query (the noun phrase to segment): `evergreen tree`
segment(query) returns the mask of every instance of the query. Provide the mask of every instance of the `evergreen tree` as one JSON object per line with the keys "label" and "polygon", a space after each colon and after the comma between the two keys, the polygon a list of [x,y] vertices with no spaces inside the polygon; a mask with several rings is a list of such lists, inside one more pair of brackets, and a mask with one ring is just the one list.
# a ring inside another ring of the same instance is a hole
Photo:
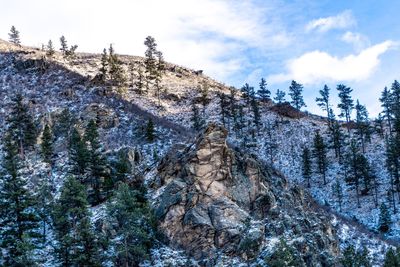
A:
{"label": "evergreen tree", "polygon": [[81,136],[75,127],[72,131],[71,136],[69,147],[69,151],[72,168],[72,173],[80,176],[82,183],[85,179],[84,176],[88,168],[90,157],[88,149],[84,140],[82,140]]}
{"label": "evergreen tree", "polygon": [[378,226],[378,230],[385,233],[390,231],[391,226],[392,222],[390,213],[385,203],[382,203],[380,207],[379,221]]}
{"label": "evergreen tree", "polygon": [[[199,87],[200,95],[201,93],[200,100],[201,101],[203,108],[203,115],[205,115],[205,109],[209,102],[208,95],[209,97],[209,86],[208,84],[204,82]],[[225,105],[226,95],[222,93],[222,94],[219,95],[221,101],[221,96],[224,100],[224,105],[227,106]],[[222,109],[222,102],[220,102],[220,105]]]}
{"label": "evergreen tree", "polygon": [[357,100],[355,108],[356,110],[356,134],[358,135],[358,139],[360,140],[363,153],[365,153],[365,142],[370,140],[370,124],[368,116],[368,112],[365,106],[361,105],[358,100]]}
{"label": "evergreen tree", "polygon": [[147,84],[153,83],[157,76],[157,46],[156,42],[154,38],[150,36],[149,36],[145,38],[144,44],[147,48],[145,52],[145,62],[144,60],[145,65],[145,69]]}
{"label": "evergreen tree", "polygon": [[341,213],[342,209],[343,195],[343,190],[341,184],[337,178],[336,181],[334,185],[332,186],[332,190],[337,199],[337,201],[339,206],[339,210]]}
{"label": "evergreen tree", "polygon": [[398,248],[395,252],[395,250],[391,248],[389,248],[385,255],[384,263],[383,267],[400,267],[400,252]]}
{"label": "evergreen tree", "polygon": [[122,63],[115,52],[114,48],[113,47],[111,43],[109,48],[108,63],[108,70],[111,82],[116,85],[120,85],[125,83],[126,79],[124,75],[124,70],[122,66]]}
{"label": "evergreen tree", "polygon": [[155,139],[155,132],[154,125],[152,119],[149,119],[147,123],[146,130],[146,138],[148,142],[153,142]]}
{"label": "evergreen tree", "polygon": [[32,252],[37,246],[37,240],[40,236],[38,233],[38,223],[39,219],[36,215],[35,204],[35,200],[28,189],[26,180],[19,176],[20,160],[18,153],[18,146],[16,142],[8,132],[4,139],[4,144],[3,148],[4,156],[2,165],[4,172],[2,175],[0,193],[0,245],[4,252],[3,258],[5,266],[35,266],[32,257]]}
{"label": "evergreen tree", "polygon": [[53,149],[53,136],[49,126],[46,124],[43,132],[42,139],[41,147],[41,151],[43,158],[44,161],[50,164],[52,163]]}
{"label": "evergreen tree", "polygon": [[109,221],[116,225],[117,233],[118,238],[114,238],[112,242],[112,247],[115,252],[113,258],[114,264],[117,266],[137,266],[139,263],[148,258],[153,239],[153,219],[150,209],[142,192],[130,188],[127,184],[121,183],[116,191],[114,196],[107,206]]}
{"label": "evergreen tree", "polygon": [[324,184],[325,186],[327,182],[326,179],[326,174],[328,166],[327,161],[327,157],[326,146],[322,137],[319,132],[318,130],[314,138],[314,146],[313,155],[316,160],[318,173],[322,175]]}
{"label": "evergreen tree", "polygon": [[106,48],[104,48],[103,51],[101,58],[101,66],[99,70],[100,72],[100,76],[101,80],[103,83],[107,80],[107,76],[108,70],[109,60]]}
{"label": "evergreen tree", "polygon": [[392,106],[393,114],[398,114],[398,113],[400,110],[400,83],[396,80],[392,83],[391,88],[391,102]]}
{"label": "evergreen tree", "polygon": [[52,40],[49,40],[47,45],[46,48],[46,55],[50,57],[51,57],[55,54],[55,50],[53,45]]}
{"label": "evergreen tree", "polygon": [[392,131],[392,120],[393,112],[392,107],[393,109],[392,103],[393,105],[392,96],[390,90],[389,91],[387,87],[385,87],[381,95],[381,98],[379,98],[381,105],[383,109],[383,116],[387,121],[389,128],[389,132],[391,135]]}
{"label": "evergreen tree", "polygon": [[85,140],[88,145],[89,159],[88,163],[89,171],[89,183],[93,189],[93,204],[98,204],[103,198],[102,193],[103,189],[107,192],[113,187],[106,160],[104,156],[104,152],[99,140],[98,128],[94,120],[90,120],[87,126],[85,133]]}
{"label": "evergreen tree", "polygon": [[285,92],[282,91],[278,89],[276,93],[276,97],[273,99],[279,104],[280,104],[286,101],[285,98],[285,94],[286,96]]}
{"label": "evergreen tree", "polygon": [[36,207],[37,205],[38,215],[40,219],[42,240],[42,244],[46,244],[47,236],[47,231],[51,226],[51,215],[54,202],[53,203],[54,197],[54,193],[53,195],[54,188],[50,179],[51,175],[45,175],[40,178],[39,183],[37,189],[37,193],[36,197],[37,201]]}
{"label": "evergreen tree", "polygon": [[303,150],[302,159],[302,174],[304,179],[307,183],[307,187],[310,188],[311,186],[310,181],[312,173],[311,167],[311,163],[310,152],[308,148],[306,146]]}
{"label": "evergreen tree", "polygon": [[246,104],[248,108],[248,110],[249,112],[251,108],[250,103],[251,105],[251,100],[255,95],[254,87],[251,87],[247,82],[241,89],[243,99],[246,101]]}
{"label": "evergreen tree", "polygon": [[279,244],[278,244],[277,248],[270,258],[266,260],[266,263],[271,267],[279,267],[288,266],[292,267],[303,266],[305,265],[304,261],[297,255],[296,254],[293,248],[288,245],[285,240],[281,239]]}
{"label": "evergreen tree", "polygon": [[164,74],[165,70],[165,63],[163,57],[162,52],[158,51],[156,51],[156,67],[154,83],[155,82],[156,95],[158,99],[158,105],[161,106],[161,102],[160,98],[161,94],[161,83],[162,75]]}
{"label": "evergreen tree", "polygon": [[346,119],[348,132],[350,132],[349,124],[351,117],[351,113],[354,108],[354,104],[350,94],[351,94],[352,90],[351,88],[346,86],[342,84],[337,85],[337,89],[339,92],[340,104],[339,102],[338,107],[341,111],[341,112],[338,117],[344,118]]}
{"label": "evergreen tree", "polygon": [[230,87],[229,90],[230,90],[229,99],[229,111],[226,113],[229,114],[230,118],[233,122],[233,127],[236,133],[238,132],[238,129],[236,128],[237,124],[237,110],[236,95],[237,91],[234,87]]}
{"label": "evergreen tree", "polygon": [[73,177],[68,177],[61,189],[61,193],[60,197],[55,204],[53,215],[53,221],[57,244],[56,246],[57,258],[62,266],[101,266],[99,243],[93,231],[90,221],[90,214],[88,207],[87,196],[85,192],[85,188]]}
{"label": "evergreen tree", "polygon": [[273,166],[274,160],[274,156],[278,147],[278,145],[276,139],[273,135],[273,134],[275,130],[273,125],[269,122],[267,122],[265,132],[267,137],[265,143],[265,145],[269,159],[270,165]]}
{"label": "evergreen tree", "polygon": [[331,108],[330,105],[330,88],[326,85],[323,86],[325,87],[321,90],[319,92],[321,96],[316,98],[317,105],[323,110],[327,112],[327,117],[329,117],[329,112]]}
{"label": "evergreen tree", "polygon": [[372,266],[370,262],[368,250],[364,247],[360,251],[356,251],[354,247],[351,245],[344,250],[343,255],[343,256],[340,261],[343,266],[344,267],[370,267]]}
{"label": "evergreen tree", "polygon": [[139,94],[142,94],[145,86],[145,78],[143,70],[143,66],[142,63],[139,63],[137,68],[137,72],[138,78],[136,82],[135,83],[136,88]]}
{"label": "evergreen tree", "polygon": [[131,165],[126,152],[125,154],[121,149],[118,154],[118,158],[116,162],[114,167],[115,169],[115,175],[114,175],[116,178],[114,182],[114,183],[121,182],[119,181],[125,182],[127,179],[128,174],[131,172]]}
{"label": "evergreen tree", "polygon": [[56,137],[62,136],[67,137],[68,141],[71,135],[72,129],[75,122],[75,119],[73,115],[68,108],[66,108],[62,110],[58,119],[55,123],[53,132]]}
{"label": "evergreen tree", "polygon": [[303,89],[303,85],[298,83],[297,82],[293,80],[291,83],[291,85],[289,87],[289,95],[291,96],[292,100],[290,103],[292,104],[292,106],[299,110],[303,107],[306,107],[306,105],[304,102],[302,94]]}
{"label": "evergreen tree", "polygon": [[227,118],[229,115],[227,108],[228,104],[227,98],[225,94],[223,93],[219,93],[217,94],[220,101],[219,101],[221,120],[225,128],[226,126],[226,122]]}
{"label": "evergreen tree", "polygon": [[68,47],[66,38],[63,36],[60,37],[60,42],[61,46],[60,50],[64,58],[66,58],[68,55]]}
{"label": "evergreen tree", "polygon": [[21,157],[24,157],[24,153],[27,148],[32,148],[36,143],[36,128],[33,122],[33,119],[29,111],[28,106],[24,103],[22,95],[18,92],[15,97],[11,100],[13,101],[11,113],[7,120],[8,124],[9,131],[12,139],[16,141],[19,147],[19,153]]}
{"label": "evergreen tree", "polygon": [[350,143],[350,151],[348,157],[347,155],[347,160],[346,164],[349,165],[350,171],[351,169],[351,174],[347,177],[346,182],[353,186],[356,192],[357,201],[357,205],[360,209],[361,205],[360,206],[359,192],[360,192],[359,188],[361,173],[360,166],[359,161],[360,163],[360,157],[357,146],[356,142],[353,138]]}
{"label": "evergreen tree", "polygon": [[[331,124],[330,133],[330,141],[335,151],[335,155],[339,160],[339,162],[341,162],[342,156],[342,152],[344,144],[344,136],[340,125],[339,122],[334,119],[333,119]],[[333,114],[333,113],[334,112],[330,113]]]}
{"label": "evergreen tree", "polygon": [[16,26],[12,26],[9,34],[9,41],[19,46],[21,45],[20,37],[20,33],[19,32],[15,27]]}
{"label": "evergreen tree", "polygon": [[259,89],[257,93],[260,98],[262,101],[266,101],[270,100],[270,96],[271,92],[267,89],[267,84],[265,79],[263,78],[261,78],[261,80],[259,84]]}
{"label": "evergreen tree", "polygon": [[199,131],[204,126],[204,122],[202,118],[200,116],[199,111],[197,106],[193,101],[192,106],[192,116],[191,114],[192,127],[197,131]]}
{"label": "evergreen tree", "polygon": [[394,190],[395,183],[398,183],[399,175],[399,167],[398,156],[396,147],[396,143],[393,137],[389,138],[387,136],[385,141],[386,145],[386,167],[389,174],[390,180],[390,198],[392,205],[393,209],[393,213],[397,213],[395,199],[394,195],[395,189]]}
{"label": "evergreen tree", "polygon": [[251,104],[253,115],[253,121],[254,125],[258,131],[259,128],[261,123],[261,117],[259,109],[259,104],[256,98],[254,96],[251,100]]}

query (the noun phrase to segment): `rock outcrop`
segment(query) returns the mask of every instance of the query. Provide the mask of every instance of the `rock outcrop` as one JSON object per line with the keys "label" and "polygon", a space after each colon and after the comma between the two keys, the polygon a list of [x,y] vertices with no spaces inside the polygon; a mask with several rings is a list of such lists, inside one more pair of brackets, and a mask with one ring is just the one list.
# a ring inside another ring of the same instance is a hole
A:
{"label": "rock outcrop", "polygon": [[307,204],[305,193],[297,187],[289,188],[286,179],[252,156],[243,154],[236,150],[229,148],[226,142],[227,132],[222,126],[210,124],[193,145],[184,148],[180,147],[173,149],[160,163],[153,184],[155,191],[155,212],[160,224],[160,228],[175,247],[182,248],[195,258],[203,261],[205,265],[212,265],[212,260],[219,253],[231,256],[239,256],[246,260],[250,260],[258,256],[261,250],[268,245],[268,237],[282,237],[293,243],[307,265],[315,266],[333,263],[333,259],[339,251],[334,231],[327,219],[313,211]]}

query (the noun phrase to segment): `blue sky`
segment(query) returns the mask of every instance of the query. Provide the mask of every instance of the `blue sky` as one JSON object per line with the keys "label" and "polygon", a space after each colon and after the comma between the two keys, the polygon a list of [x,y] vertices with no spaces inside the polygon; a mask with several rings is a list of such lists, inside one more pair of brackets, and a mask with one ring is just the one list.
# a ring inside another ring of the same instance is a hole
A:
{"label": "blue sky", "polygon": [[227,84],[240,87],[245,81],[257,87],[260,78],[265,77],[272,91],[279,89],[286,91],[292,79],[304,84],[304,94],[308,110],[315,113],[321,113],[313,101],[325,82],[330,87],[336,101],[336,84],[343,83],[354,89],[353,97],[366,105],[373,117],[381,110],[377,100],[384,86],[389,86],[394,79],[399,79],[399,44],[400,28],[397,21],[400,1],[328,1],[320,0],[316,1],[298,0],[290,1],[274,0],[270,1],[254,0],[134,0],[84,0],[60,0],[56,1],[46,0],[0,0],[0,38],[7,39],[10,26],[14,25],[20,30],[22,42],[27,45],[39,46],[51,38],[56,44],[63,33],[71,43],[79,45],[78,51],[99,52],[111,42],[119,53],[141,55],[144,51],[143,39],[148,35],[154,36],[168,61],[203,70],[210,76]]}

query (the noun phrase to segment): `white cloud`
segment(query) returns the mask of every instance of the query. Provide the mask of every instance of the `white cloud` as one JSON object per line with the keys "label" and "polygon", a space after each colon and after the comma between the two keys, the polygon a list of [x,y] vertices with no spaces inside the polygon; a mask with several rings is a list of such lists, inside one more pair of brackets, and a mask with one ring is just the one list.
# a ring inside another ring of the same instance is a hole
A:
{"label": "white cloud", "polygon": [[366,47],[370,45],[369,39],[365,36],[359,33],[355,33],[350,31],[348,31],[341,36],[341,40],[347,43],[352,44],[357,51],[361,51],[362,50]]}
{"label": "white cloud", "polygon": [[287,81],[293,79],[297,80],[302,83],[309,84],[314,84],[322,82],[337,81],[360,81],[370,77],[380,63],[379,57],[395,45],[395,43],[391,41],[386,41],[379,44],[366,48],[356,55],[349,55],[341,58],[333,56],[325,52],[317,51],[308,52],[299,57],[289,61],[287,65],[287,72],[275,75],[271,75],[268,80],[273,83],[277,83]]}
{"label": "white cloud", "polygon": [[326,32],[333,29],[343,29],[348,28],[355,25],[356,21],[351,11],[347,10],[335,16],[333,16],[322,18],[316,19],[311,21],[306,25],[306,29],[307,31],[311,31],[315,30],[319,32]]}

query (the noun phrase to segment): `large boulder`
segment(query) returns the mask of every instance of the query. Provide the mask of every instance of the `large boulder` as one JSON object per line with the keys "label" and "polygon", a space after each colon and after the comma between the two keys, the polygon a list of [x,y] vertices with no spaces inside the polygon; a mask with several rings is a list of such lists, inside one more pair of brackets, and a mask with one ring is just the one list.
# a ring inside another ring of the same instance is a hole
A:
{"label": "large boulder", "polygon": [[[181,146],[171,150],[160,163],[153,181],[155,214],[160,223],[160,228],[174,247],[182,249],[205,265],[213,265],[213,260],[219,252],[229,256],[238,256],[246,260],[250,260],[258,256],[266,242],[265,235],[285,236],[289,233],[296,235],[312,235],[306,242],[293,244],[307,257],[317,251],[326,251],[334,258],[338,252],[338,246],[333,229],[328,222],[312,212],[307,205],[304,191],[298,188],[289,188],[286,179],[254,157],[230,148],[226,143],[227,131],[221,126],[211,123],[198,137],[193,145],[182,148]],[[318,256],[312,258],[312,264],[318,263]],[[308,219],[313,223],[304,223]]]}

